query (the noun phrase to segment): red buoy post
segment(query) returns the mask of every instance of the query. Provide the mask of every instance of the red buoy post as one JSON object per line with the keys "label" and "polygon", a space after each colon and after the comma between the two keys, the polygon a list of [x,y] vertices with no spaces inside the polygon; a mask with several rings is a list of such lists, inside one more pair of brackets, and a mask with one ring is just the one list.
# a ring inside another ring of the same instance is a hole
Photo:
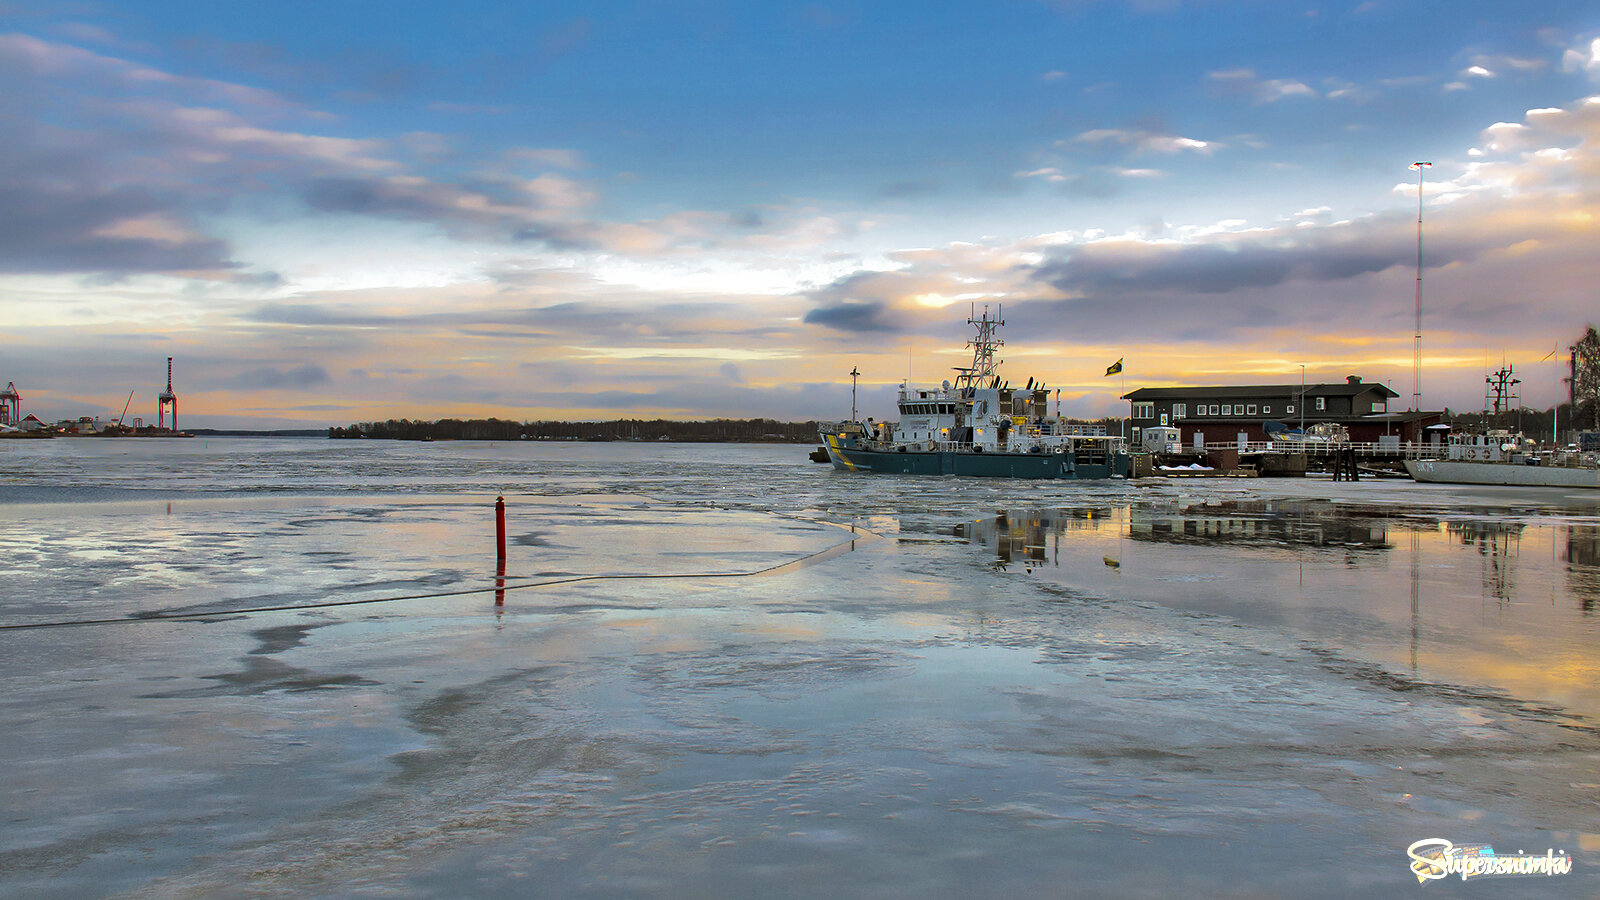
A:
{"label": "red buoy post", "polygon": [[503,497],[497,497],[496,506],[497,559],[503,561],[507,558],[506,545],[505,506]]}

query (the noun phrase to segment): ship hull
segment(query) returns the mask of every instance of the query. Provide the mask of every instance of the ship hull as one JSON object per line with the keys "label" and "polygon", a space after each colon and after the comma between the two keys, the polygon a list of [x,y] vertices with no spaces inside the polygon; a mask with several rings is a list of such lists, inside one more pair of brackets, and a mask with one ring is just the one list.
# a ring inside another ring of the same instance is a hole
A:
{"label": "ship hull", "polygon": [[891,451],[869,450],[850,446],[836,436],[829,435],[825,446],[836,469],[876,473],[1041,479],[1089,480],[1128,477],[1129,459],[1125,454],[1112,454],[1110,459],[1100,462],[1081,461],[1074,453],[996,453],[940,451]]}
{"label": "ship hull", "polygon": [[1417,482],[1486,485],[1531,486],[1600,489],[1600,469],[1551,466],[1532,466],[1504,463],[1455,460],[1406,460],[1405,465],[1407,470]]}

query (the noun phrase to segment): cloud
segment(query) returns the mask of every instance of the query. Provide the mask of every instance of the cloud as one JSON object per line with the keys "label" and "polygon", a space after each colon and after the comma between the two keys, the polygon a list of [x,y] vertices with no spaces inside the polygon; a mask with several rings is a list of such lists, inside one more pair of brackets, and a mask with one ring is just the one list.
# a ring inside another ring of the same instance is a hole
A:
{"label": "cloud", "polygon": [[843,302],[816,308],[806,313],[803,320],[806,324],[820,325],[834,330],[848,332],[895,332],[901,330],[888,314],[888,308],[885,304],[873,301],[859,302]]}
{"label": "cloud", "polygon": [[515,162],[524,163],[537,167],[551,167],[571,170],[583,168],[585,164],[582,155],[575,150],[558,148],[513,148],[505,153],[506,158]]}
{"label": "cloud", "polygon": [[846,333],[942,333],[947,323],[929,313],[958,305],[1002,301],[1030,288],[1025,277],[1029,267],[1041,259],[1030,241],[1001,245],[961,242],[935,248],[907,249],[889,255],[897,270],[859,270],[802,295],[813,308],[803,316],[804,323]]}
{"label": "cloud", "polygon": [[306,364],[286,369],[267,367],[252,369],[224,379],[217,386],[227,390],[249,391],[294,389],[305,390],[330,383],[329,374],[320,365]]}
{"label": "cloud", "polygon": [[1214,142],[1138,129],[1096,129],[1081,133],[1064,144],[1118,144],[1130,147],[1136,151],[1168,155],[1189,152],[1208,154],[1222,146]]}
{"label": "cloud", "polygon": [[1405,262],[1409,257],[1400,233],[1398,216],[1387,230],[1373,233],[1345,225],[1304,230],[1273,229],[1251,235],[1227,233],[1192,242],[1124,238],[1091,242],[1063,248],[1035,270],[1035,277],[1065,294],[1107,298],[1156,292],[1177,292],[1190,295],[1226,294],[1245,288],[1275,287],[1294,279],[1337,280],[1380,271]]}
{"label": "cloud", "polygon": [[1600,38],[1595,38],[1587,44],[1564,51],[1562,59],[1562,67],[1564,71],[1572,72],[1576,71],[1585,72],[1592,78],[1600,78]]}
{"label": "cloud", "polygon": [[1549,67],[1549,61],[1543,58],[1531,57],[1518,57],[1507,55],[1479,54],[1472,57],[1472,63],[1476,66],[1483,67],[1495,72],[1502,72],[1509,71],[1521,73],[1531,73],[1540,71]]}
{"label": "cloud", "polygon": [[586,191],[566,179],[548,175],[533,179],[480,179],[468,185],[443,183],[412,175],[361,176],[345,175],[307,178],[299,187],[304,202],[318,211],[435,223],[457,235],[490,238],[511,236],[518,240],[543,239],[562,246],[582,243],[579,230],[565,222],[568,213],[586,203]]}
{"label": "cloud", "polygon": [[[3,273],[142,272],[175,272],[239,268],[225,242],[189,232],[175,222],[169,200],[156,192],[136,187],[108,187],[96,190],[76,185],[35,181],[32,185],[0,183],[0,269]],[[0,167],[18,161],[10,154],[0,150]],[[32,166],[9,166],[14,174]]]}
{"label": "cloud", "polygon": [[[316,117],[271,92],[224,82],[173,75],[153,67],[25,35],[0,35],[0,77],[8,86],[8,99],[0,104],[0,194],[7,201],[0,272],[97,272],[117,278],[138,273],[226,272],[244,267],[224,240],[206,234],[205,221],[240,201],[291,196],[318,212],[433,224],[454,237],[504,241],[540,240],[558,248],[584,245],[593,228],[583,215],[595,196],[582,182],[548,171],[522,175],[484,169],[441,179],[413,169],[393,153],[406,148],[421,161],[449,153],[448,142],[440,135],[411,134],[396,142],[293,130],[268,120]],[[575,153],[544,149],[513,152],[507,161],[524,168],[541,164],[571,168],[581,163]]]}
{"label": "cloud", "polygon": [[1291,79],[1261,79],[1250,69],[1231,69],[1213,72],[1208,76],[1211,82],[1221,87],[1227,92],[1250,96],[1256,104],[1271,103],[1286,99],[1299,97],[1316,98],[1320,96],[1316,90],[1300,81]]}
{"label": "cloud", "polygon": [[[1167,224],[1117,235],[1087,231],[1042,235],[1009,243],[957,244],[895,253],[893,269],[857,271],[805,296],[814,306],[804,321],[847,334],[927,331],[953,299],[1003,300],[1012,323],[1039,340],[1115,341],[1136,330],[1158,342],[1204,342],[1217,347],[1242,346],[1269,334],[1368,334],[1407,333],[1416,252],[1414,206],[1390,211],[1340,219],[1330,207],[1304,209],[1264,225],[1235,220],[1197,226]],[[1560,107],[1529,109],[1519,120],[1492,124],[1469,164],[1441,162],[1429,173],[1426,258],[1430,294],[1426,303],[1431,339],[1480,341],[1490,333],[1503,342],[1534,331],[1574,327],[1592,315],[1588,288],[1600,275],[1591,247],[1600,234],[1600,96]],[[1081,177],[1054,166],[1017,172],[1016,178],[1058,183]],[[1395,185],[1398,196],[1415,198],[1415,181]],[[1104,139],[1132,144],[1128,131]],[[1523,301],[1541,313],[1527,316]]]}
{"label": "cloud", "polygon": [[1044,167],[1032,170],[1016,173],[1014,177],[1028,179],[1040,179],[1052,183],[1061,183],[1066,181],[1070,178],[1057,167]]}
{"label": "cloud", "polygon": [[938,193],[939,187],[935,182],[924,180],[904,180],[891,183],[883,187],[880,192],[881,196],[891,199],[901,199],[925,197]]}

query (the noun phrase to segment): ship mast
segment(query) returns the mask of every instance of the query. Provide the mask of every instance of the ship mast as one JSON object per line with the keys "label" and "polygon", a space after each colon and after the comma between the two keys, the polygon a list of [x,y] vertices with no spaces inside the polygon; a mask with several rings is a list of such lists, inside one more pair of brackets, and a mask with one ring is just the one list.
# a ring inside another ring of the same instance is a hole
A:
{"label": "ship mast", "polygon": [[1520,379],[1513,378],[1514,366],[1503,365],[1500,369],[1486,377],[1485,412],[1491,411],[1497,416],[1503,409],[1509,412],[1513,401],[1521,400],[1515,386],[1521,383]]}
{"label": "ship mast", "polygon": [[973,349],[973,360],[970,367],[954,367],[957,372],[956,389],[963,393],[969,390],[998,384],[998,367],[1001,361],[996,358],[996,352],[1005,343],[996,337],[996,329],[1004,324],[1002,306],[996,318],[990,319],[988,304],[980,318],[969,313],[968,323],[977,329],[977,335],[968,341],[968,346]]}

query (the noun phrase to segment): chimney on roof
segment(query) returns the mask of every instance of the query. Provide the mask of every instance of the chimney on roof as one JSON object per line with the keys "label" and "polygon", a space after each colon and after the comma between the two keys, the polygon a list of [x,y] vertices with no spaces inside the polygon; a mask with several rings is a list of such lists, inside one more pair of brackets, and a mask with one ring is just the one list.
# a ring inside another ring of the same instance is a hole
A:
{"label": "chimney on roof", "polygon": [[1355,375],[1347,375],[1347,383],[1351,385],[1356,385],[1362,383],[1362,377]]}

